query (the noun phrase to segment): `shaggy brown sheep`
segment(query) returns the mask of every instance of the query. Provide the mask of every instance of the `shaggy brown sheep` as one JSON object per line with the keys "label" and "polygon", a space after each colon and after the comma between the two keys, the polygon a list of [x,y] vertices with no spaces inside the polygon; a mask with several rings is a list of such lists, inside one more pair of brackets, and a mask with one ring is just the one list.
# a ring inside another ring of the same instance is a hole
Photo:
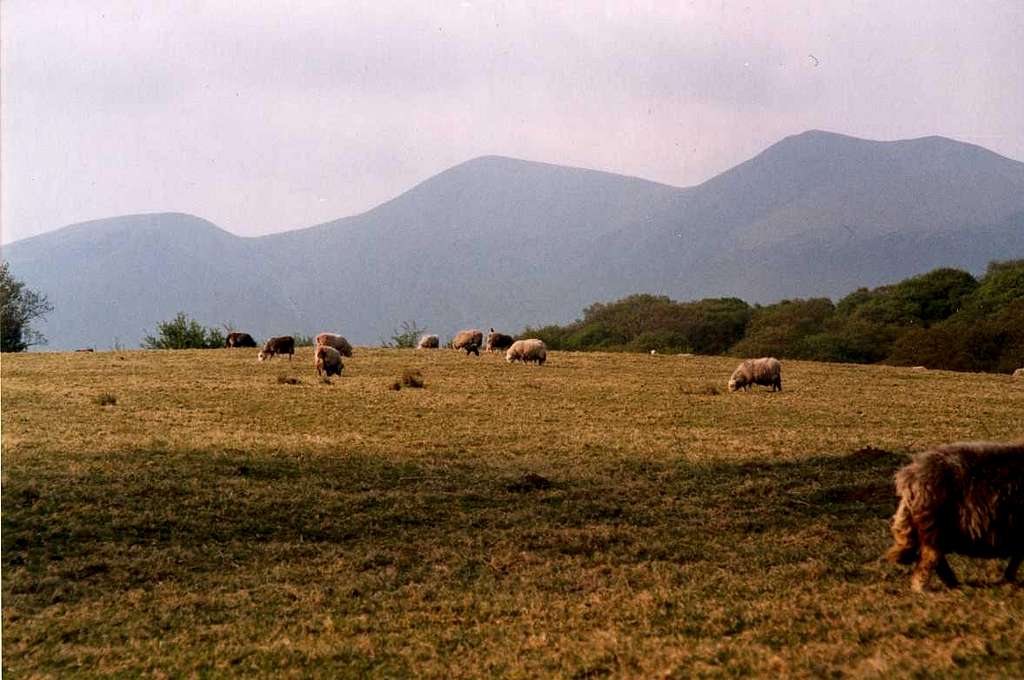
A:
{"label": "shaggy brown sheep", "polygon": [[1024,555],[1024,442],[1008,443],[973,442],[949,444],[917,454],[911,462],[895,474],[895,489],[900,501],[891,525],[894,544],[887,553],[888,560],[902,564],[915,564],[911,583],[914,591],[924,591],[933,569],[948,588],[957,587],[958,581],[944,555],[954,553],[977,557],[1010,558],[1003,577],[1012,582]]}

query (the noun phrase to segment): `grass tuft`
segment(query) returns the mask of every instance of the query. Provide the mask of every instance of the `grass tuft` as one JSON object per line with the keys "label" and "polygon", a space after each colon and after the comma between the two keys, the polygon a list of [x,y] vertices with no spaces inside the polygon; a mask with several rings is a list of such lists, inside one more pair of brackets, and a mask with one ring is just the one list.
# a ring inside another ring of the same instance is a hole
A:
{"label": "grass tuft", "polygon": [[298,378],[290,376],[277,376],[277,383],[280,384],[298,385],[301,384],[301,380]]}
{"label": "grass tuft", "polygon": [[544,490],[552,487],[552,482],[548,479],[538,474],[530,472],[524,475],[515,481],[506,485],[506,490],[515,493],[520,493],[538,490]]}
{"label": "grass tuft", "polygon": [[421,373],[418,369],[404,368],[401,375],[391,386],[391,389],[398,390],[403,387],[418,388],[423,388],[425,385],[423,377]]}
{"label": "grass tuft", "polygon": [[112,406],[117,404],[117,397],[114,393],[105,392],[98,395],[93,399],[95,403],[101,406]]}

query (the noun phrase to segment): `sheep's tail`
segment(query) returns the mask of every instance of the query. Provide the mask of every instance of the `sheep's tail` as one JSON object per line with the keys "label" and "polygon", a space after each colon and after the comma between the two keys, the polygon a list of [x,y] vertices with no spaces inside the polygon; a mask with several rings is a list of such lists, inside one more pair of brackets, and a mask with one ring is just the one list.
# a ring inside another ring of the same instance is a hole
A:
{"label": "sheep's tail", "polygon": [[896,512],[892,519],[891,530],[894,540],[893,546],[887,551],[886,558],[894,563],[903,564],[912,564],[916,562],[919,555],[919,545],[916,531],[912,521],[912,514],[906,496],[902,496]]}

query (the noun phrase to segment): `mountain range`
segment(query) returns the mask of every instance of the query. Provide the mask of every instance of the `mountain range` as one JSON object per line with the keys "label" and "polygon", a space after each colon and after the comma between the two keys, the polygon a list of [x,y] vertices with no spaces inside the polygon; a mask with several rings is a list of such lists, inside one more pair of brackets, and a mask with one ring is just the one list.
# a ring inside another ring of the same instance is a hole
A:
{"label": "mountain range", "polygon": [[312,227],[255,238],[238,237],[197,216],[175,213],[128,215],[76,224],[4,246],[3,255],[15,276],[47,295],[55,310],[38,327],[49,339],[49,348],[133,346],[180,310],[208,325],[229,323],[260,338],[275,334],[338,331],[357,344],[376,344],[406,319],[445,337],[466,326],[517,332],[525,326],[573,320],[589,304],[639,292],[663,293],[679,300],[734,296],[760,304],[793,297],[841,296],[859,287],[885,284],[944,265],[980,273],[991,260],[1024,257],[1024,164],[976,146],[938,137],[882,142],[811,130],[782,140],[753,158],[697,186],[681,188],[609,173],[493,156],[477,158],[444,171],[370,211]]}

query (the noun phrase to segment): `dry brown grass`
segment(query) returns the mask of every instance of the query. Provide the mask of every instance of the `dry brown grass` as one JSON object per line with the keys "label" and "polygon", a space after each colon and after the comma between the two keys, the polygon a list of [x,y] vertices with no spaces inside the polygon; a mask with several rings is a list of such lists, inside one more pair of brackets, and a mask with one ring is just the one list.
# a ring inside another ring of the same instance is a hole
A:
{"label": "dry brown grass", "polygon": [[[3,667],[14,675],[124,674],[187,675],[692,677],[699,674],[1024,676],[1024,589],[998,585],[999,564],[953,557],[965,588],[914,596],[905,570],[881,562],[894,503],[889,476],[910,451],[959,439],[1009,439],[1023,435],[1024,384],[1007,376],[785,362],[783,393],[730,394],[722,389],[736,363],[730,358],[551,353],[546,366],[508,366],[500,356],[361,348],[332,386],[314,380],[310,348],[298,348],[295,360],[257,364],[255,350],[4,355],[2,362],[3,520]],[[387,387],[406,368],[419,370],[430,389],[392,391]],[[98,405],[105,393],[117,394],[116,407]]]}

